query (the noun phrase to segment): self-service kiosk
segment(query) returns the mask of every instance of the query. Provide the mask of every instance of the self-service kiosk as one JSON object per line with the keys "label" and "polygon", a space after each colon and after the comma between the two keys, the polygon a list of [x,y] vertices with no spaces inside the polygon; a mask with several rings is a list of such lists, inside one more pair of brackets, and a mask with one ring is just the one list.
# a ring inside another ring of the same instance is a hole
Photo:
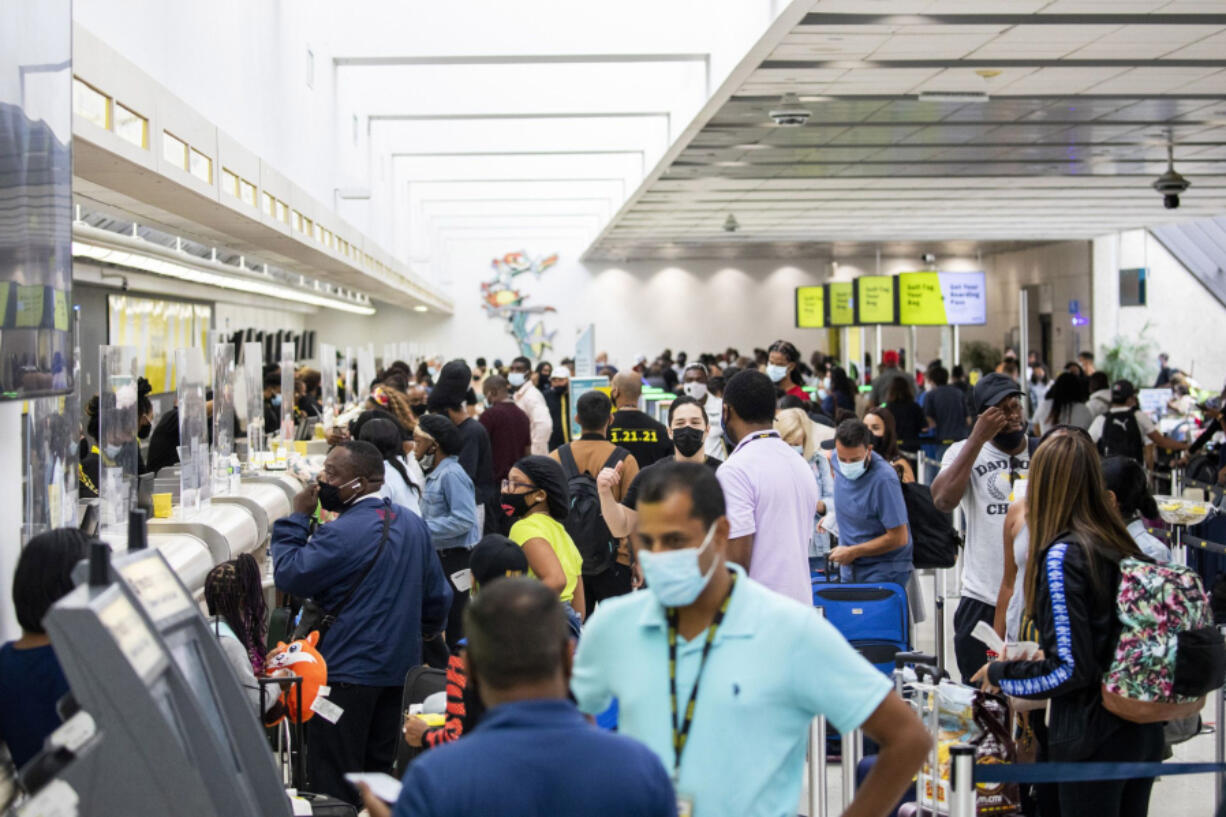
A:
{"label": "self-service kiosk", "polygon": [[146,623],[163,642],[172,661],[181,672],[190,692],[207,714],[214,737],[223,750],[223,771],[233,775],[237,795],[247,804],[247,809],[230,813],[274,817],[291,814],[290,803],[280,778],[269,744],[249,696],[224,655],[216,634],[209,628],[188,591],[158,550],[130,547],[129,551],[112,559],[108,578],[116,582]]}
{"label": "self-service kiosk", "polygon": [[45,626],[77,703],[93,727],[90,740],[77,739],[79,751],[59,752],[59,768],[51,781],[63,797],[71,790],[80,797],[76,813],[88,817],[163,813],[196,817],[289,817],[292,809],[255,711],[191,597],[158,550],[132,549],[111,562],[106,547],[99,544],[91,555],[87,580],[53,607]]}
{"label": "self-service kiosk", "polygon": [[70,791],[79,799],[75,813],[82,815],[173,814],[194,817],[224,817],[230,814],[252,814],[250,801],[243,804],[233,760],[217,738],[214,722],[222,716],[216,707],[205,706],[193,692],[172,655],[121,587],[108,581],[107,546],[96,543],[91,554],[90,580],[53,605],[44,624],[77,704],[88,715],[96,733],[80,752],[68,752],[54,778],[31,795],[37,799],[48,785],[57,787],[65,798]]}

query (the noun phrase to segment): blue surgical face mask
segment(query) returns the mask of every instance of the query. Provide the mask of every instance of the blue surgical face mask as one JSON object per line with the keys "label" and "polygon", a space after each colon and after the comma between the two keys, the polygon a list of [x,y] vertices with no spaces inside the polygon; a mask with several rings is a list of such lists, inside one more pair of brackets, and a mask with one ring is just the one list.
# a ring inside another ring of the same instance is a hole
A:
{"label": "blue surgical face mask", "polygon": [[518,388],[523,385],[526,380],[526,374],[521,372],[510,372],[507,377],[508,383],[513,387]]}
{"label": "blue surgical face mask", "polygon": [[113,461],[118,457],[123,447],[122,445],[104,445],[102,450],[108,460]]}
{"label": "blue surgical face mask", "polygon": [[713,541],[716,523],[712,523],[701,546],[697,548],[684,548],[656,553],[648,550],[638,551],[638,559],[649,590],[663,606],[672,608],[688,606],[696,600],[708,584],[718,565],[718,560],[714,560],[705,574],[701,570],[699,556],[709,548]]}
{"label": "blue surgical face mask", "polygon": [[804,452],[804,445],[790,445],[789,447],[797,453],[803,456]]}
{"label": "blue surgical face mask", "polygon": [[848,479],[854,481],[863,476],[867,469],[867,460],[862,460],[851,462],[846,462],[836,457],[840,471]]}
{"label": "blue surgical face mask", "polygon": [[780,366],[771,364],[766,367],[766,373],[772,382],[777,383],[781,382],[786,377],[788,370],[786,366]]}
{"label": "blue surgical face mask", "polygon": [[282,404],[282,396],[279,394],[274,394],[271,398],[271,405],[274,407],[280,407]]}

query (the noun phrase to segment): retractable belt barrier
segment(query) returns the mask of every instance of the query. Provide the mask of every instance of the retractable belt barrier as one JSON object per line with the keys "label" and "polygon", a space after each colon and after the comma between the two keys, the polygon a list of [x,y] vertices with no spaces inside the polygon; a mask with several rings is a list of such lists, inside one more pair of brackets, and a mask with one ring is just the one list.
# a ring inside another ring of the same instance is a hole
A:
{"label": "retractable belt barrier", "polygon": [[1130,763],[1094,762],[1043,762],[1027,764],[976,764],[973,777],[975,783],[1046,783],[1137,779],[1183,775],[1213,773],[1226,771],[1226,763],[1190,763],[1134,762]]}
{"label": "retractable belt barrier", "polygon": [[[975,748],[966,743],[951,747],[951,772],[950,776],[949,817],[973,817],[976,813],[976,783],[1048,783],[1137,779],[1211,773],[1221,776],[1226,770],[1226,762],[1202,763],[1171,763],[1149,762],[1126,763],[1082,762],[1048,762],[1028,764],[974,764]],[[1220,814],[1220,798],[1215,795],[1215,812]]]}

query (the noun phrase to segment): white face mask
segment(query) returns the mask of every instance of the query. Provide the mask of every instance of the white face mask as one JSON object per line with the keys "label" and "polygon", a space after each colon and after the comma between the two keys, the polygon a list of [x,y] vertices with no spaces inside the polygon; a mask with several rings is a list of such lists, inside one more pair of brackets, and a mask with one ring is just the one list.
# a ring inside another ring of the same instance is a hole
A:
{"label": "white face mask", "polygon": [[521,372],[510,372],[507,377],[509,384],[516,388],[518,388],[523,385],[526,380],[526,374]]}
{"label": "white face mask", "polygon": [[683,389],[686,395],[696,400],[701,400],[706,397],[708,391],[706,383],[696,382],[689,382],[684,384]]}
{"label": "white face mask", "polygon": [[638,552],[638,559],[649,589],[663,606],[672,608],[688,606],[696,600],[708,584],[718,565],[718,560],[714,560],[705,574],[700,569],[699,556],[709,548],[713,540],[716,522],[709,529],[700,548],[685,548],[657,553],[645,550]]}
{"label": "white face mask", "polygon": [[772,382],[777,383],[781,382],[787,374],[788,370],[786,366],[768,365],[766,368],[766,373]]}
{"label": "white face mask", "polygon": [[854,481],[863,476],[867,469],[867,460],[854,461],[849,463],[838,459],[838,465],[841,472],[847,479]]}

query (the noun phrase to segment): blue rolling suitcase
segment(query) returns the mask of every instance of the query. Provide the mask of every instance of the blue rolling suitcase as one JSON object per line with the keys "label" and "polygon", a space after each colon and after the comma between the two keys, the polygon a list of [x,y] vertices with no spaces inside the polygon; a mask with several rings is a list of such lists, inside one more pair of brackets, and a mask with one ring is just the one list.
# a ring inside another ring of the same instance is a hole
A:
{"label": "blue rolling suitcase", "polygon": [[894,658],[897,653],[910,651],[907,594],[902,586],[891,583],[846,584],[842,583],[820,583],[815,581],[813,585],[814,605],[822,609],[825,616],[858,651],[886,675],[890,675],[894,669]]}

